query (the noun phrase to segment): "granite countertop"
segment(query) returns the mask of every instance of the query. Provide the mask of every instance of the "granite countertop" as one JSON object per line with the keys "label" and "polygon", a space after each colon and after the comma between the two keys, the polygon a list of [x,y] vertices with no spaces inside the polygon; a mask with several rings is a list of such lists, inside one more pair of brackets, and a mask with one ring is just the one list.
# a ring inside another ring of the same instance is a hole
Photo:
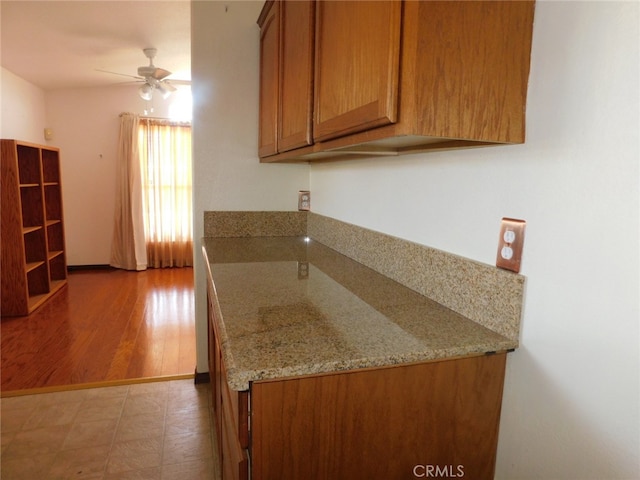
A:
{"label": "granite countertop", "polygon": [[238,391],[247,390],[252,381],[340,371],[359,368],[384,366],[509,350],[517,347],[517,342],[492,331],[317,242],[304,237],[274,237],[218,238],[203,238],[203,251],[217,299],[214,303],[219,338],[230,388]]}

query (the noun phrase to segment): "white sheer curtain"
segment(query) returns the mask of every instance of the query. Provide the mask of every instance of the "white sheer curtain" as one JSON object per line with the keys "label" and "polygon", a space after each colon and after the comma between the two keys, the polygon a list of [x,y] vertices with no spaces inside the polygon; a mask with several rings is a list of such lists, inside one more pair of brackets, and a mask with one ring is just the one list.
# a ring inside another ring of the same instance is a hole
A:
{"label": "white sheer curtain", "polygon": [[117,184],[115,217],[110,266],[130,270],[144,270],[147,266],[147,260],[142,209],[141,171],[139,158],[138,141],[140,119],[138,115],[124,112],[120,117],[120,128],[117,157],[117,169],[116,176]]}
{"label": "white sheer curtain", "polygon": [[142,201],[147,258],[149,267],[184,267],[193,265],[192,200],[191,127],[189,123],[175,122],[166,120],[143,118],[140,122],[139,133],[139,154],[141,167]]}

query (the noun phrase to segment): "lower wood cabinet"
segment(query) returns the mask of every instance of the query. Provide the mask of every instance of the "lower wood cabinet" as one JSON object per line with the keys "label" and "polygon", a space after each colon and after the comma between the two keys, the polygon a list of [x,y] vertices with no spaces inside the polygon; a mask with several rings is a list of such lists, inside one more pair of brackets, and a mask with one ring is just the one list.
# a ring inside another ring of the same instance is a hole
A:
{"label": "lower wood cabinet", "polygon": [[476,480],[493,479],[494,473],[506,354],[500,354],[385,368],[360,370],[301,378],[254,382],[251,387],[251,478],[255,480],[346,479],[377,479],[384,480],[426,477],[427,471],[445,473],[444,478],[463,477]]}
{"label": "lower wood cabinet", "polygon": [[214,289],[209,280],[207,290],[208,304],[209,362],[218,453],[223,480],[400,480],[425,477],[493,479],[494,475],[506,358],[506,352],[433,361],[250,382],[249,390],[237,391],[229,387],[221,346]]}

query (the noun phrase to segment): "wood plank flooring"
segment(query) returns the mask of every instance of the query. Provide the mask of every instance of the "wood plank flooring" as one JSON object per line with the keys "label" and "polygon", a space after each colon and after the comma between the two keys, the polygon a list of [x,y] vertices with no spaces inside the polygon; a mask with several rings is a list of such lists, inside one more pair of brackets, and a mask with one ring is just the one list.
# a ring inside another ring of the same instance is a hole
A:
{"label": "wood plank flooring", "polygon": [[133,272],[114,269],[80,270],[69,273],[67,286],[29,316],[21,317],[3,317],[0,328],[0,373],[2,393],[12,391],[156,377],[193,374],[195,369],[194,281],[192,268],[170,268]]}

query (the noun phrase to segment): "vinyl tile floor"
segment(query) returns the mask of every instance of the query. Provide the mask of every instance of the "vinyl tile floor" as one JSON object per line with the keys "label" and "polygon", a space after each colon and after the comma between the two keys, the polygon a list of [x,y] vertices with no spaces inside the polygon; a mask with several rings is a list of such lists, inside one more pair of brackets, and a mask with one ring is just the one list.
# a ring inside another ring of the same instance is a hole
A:
{"label": "vinyl tile floor", "polygon": [[2,398],[0,406],[1,420],[1,480],[114,479],[144,479],[219,480],[210,409],[210,384],[195,385],[193,379],[184,379],[45,393]]}

